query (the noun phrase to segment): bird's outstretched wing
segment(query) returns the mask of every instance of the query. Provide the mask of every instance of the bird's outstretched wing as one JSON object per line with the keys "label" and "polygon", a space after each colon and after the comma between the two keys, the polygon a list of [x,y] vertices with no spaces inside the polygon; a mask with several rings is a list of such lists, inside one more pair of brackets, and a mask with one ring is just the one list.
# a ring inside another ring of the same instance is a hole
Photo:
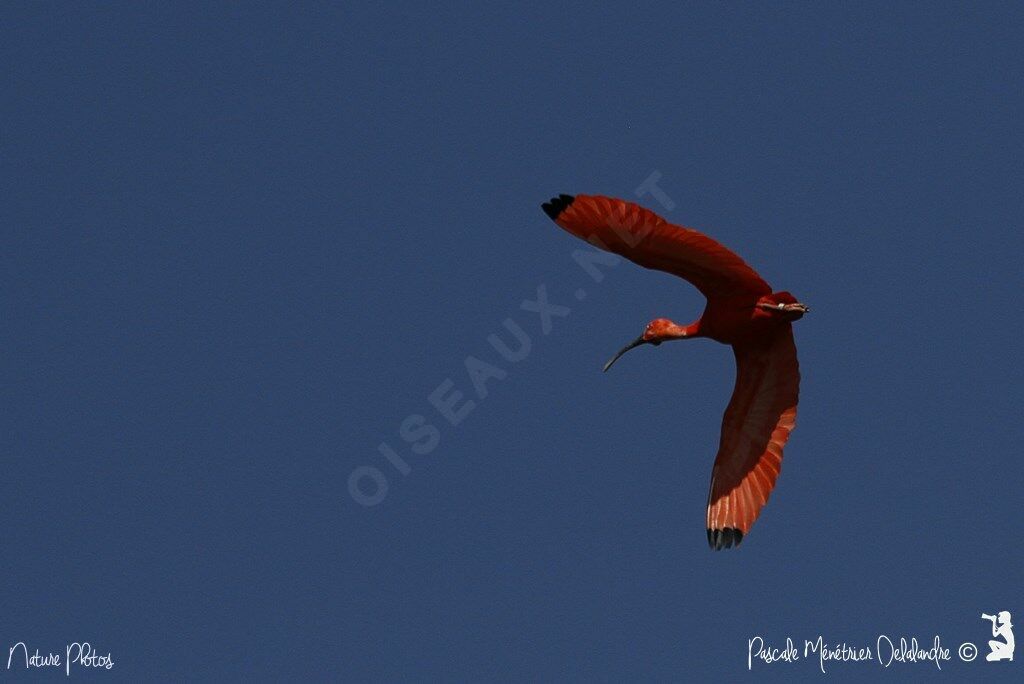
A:
{"label": "bird's outstretched wing", "polygon": [[542,205],[542,209],[562,228],[602,249],[616,253],[642,266],[676,275],[692,283],[710,300],[714,298],[749,297],[754,299],[771,292],[770,286],[737,255],[716,241],[697,231],[669,223],[654,213],[636,204],[604,196],[568,195],[563,194]]}
{"label": "bird's outstretched wing", "polygon": [[709,544],[716,550],[738,545],[753,524],[769,497],[781,468],[783,449],[796,420],[800,375],[791,326],[785,323],[771,339],[734,346],[737,365],[737,379],[731,399],[724,415],[719,449],[713,468],[707,512],[707,532]]}

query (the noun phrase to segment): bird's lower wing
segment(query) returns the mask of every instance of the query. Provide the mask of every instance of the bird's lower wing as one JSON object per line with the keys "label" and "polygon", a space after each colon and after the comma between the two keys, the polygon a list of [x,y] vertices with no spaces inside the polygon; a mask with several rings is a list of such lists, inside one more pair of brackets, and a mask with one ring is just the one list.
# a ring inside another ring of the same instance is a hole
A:
{"label": "bird's lower wing", "polygon": [[667,222],[656,214],[636,204],[603,196],[561,195],[542,205],[543,210],[561,227],[572,234],[600,248],[620,255],[644,267],[673,274],[692,283],[709,299],[720,297],[738,297],[754,299],[771,292],[769,285],[736,254],[713,239],[697,231]]}
{"label": "bird's lower wing", "polygon": [[770,339],[733,346],[737,364],[736,385],[723,419],[719,449],[713,468],[707,512],[707,531],[709,544],[716,550],[737,545],[748,532],[768,499],[781,468],[783,449],[796,420],[800,375],[791,326],[787,323]]}

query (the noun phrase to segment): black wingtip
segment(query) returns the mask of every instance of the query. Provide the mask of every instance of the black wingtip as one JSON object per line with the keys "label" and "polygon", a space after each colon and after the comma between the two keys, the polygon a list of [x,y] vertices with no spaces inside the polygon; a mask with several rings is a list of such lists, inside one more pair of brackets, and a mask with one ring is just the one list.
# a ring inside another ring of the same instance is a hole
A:
{"label": "black wingtip", "polygon": [[735,546],[739,546],[743,538],[743,532],[736,528],[725,528],[721,529],[707,529],[707,537],[710,548],[717,551]]}
{"label": "black wingtip", "polygon": [[575,198],[574,196],[566,194],[560,194],[560,195],[541,205],[542,210],[553,220],[557,220],[558,216],[567,208],[571,205]]}

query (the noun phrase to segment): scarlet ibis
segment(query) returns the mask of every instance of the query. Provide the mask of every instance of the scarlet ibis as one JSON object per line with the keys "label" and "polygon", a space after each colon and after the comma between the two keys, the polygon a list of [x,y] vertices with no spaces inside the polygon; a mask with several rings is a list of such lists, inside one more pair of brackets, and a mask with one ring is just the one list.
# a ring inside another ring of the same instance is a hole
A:
{"label": "scarlet ibis", "polygon": [[604,250],[616,253],[643,267],[673,274],[693,284],[708,300],[702,315],[690,325],[680,325],[662,317],[649,322],[640,336],[625,346],[606,363],[605,371],[627,351],[646,344],[656,346],[671,340],[707,338],[732,346],[737,366],[736,383],[722,422],[720,441],[712,472],[706,516],[707,540],[714,551],[739,545],[766,504],[780,471],[784,445],[795,425],[800,376],[791,323],[810,310],[787,291],[775,292],[755,271],[733,252],[701,232],[669,223],[656,214],[636,204],[609,197],[561,194],[541,207],[558,226]]}

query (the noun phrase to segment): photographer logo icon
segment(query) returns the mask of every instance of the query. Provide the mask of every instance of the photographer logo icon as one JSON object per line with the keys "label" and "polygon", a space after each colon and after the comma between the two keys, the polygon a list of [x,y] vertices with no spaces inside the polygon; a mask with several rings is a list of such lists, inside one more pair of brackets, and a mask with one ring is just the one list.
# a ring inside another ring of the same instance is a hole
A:
{"label": "photographer logo icon", "polygon": [[[1001,611],[995,616],[983,613],[980,618],[990,620],[992,624],[992,635],[995,639],[988,641],[991,651],[986,657],[987,661],[1013,660],[1015,644],[1011,621],[1011,614],[1007,611]],[[996,640],[1001,636],[1003,641]]]}

